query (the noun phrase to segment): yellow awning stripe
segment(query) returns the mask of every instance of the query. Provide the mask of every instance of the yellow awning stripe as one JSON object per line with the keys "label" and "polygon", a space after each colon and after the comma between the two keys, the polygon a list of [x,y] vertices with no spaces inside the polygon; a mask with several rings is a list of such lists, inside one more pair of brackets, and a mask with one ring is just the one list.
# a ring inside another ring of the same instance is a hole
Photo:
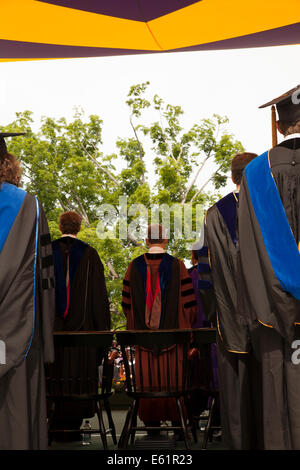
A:
{"label": "yellow awning stripe", "polygon": [[87,12],[48,4],[32,0],[1,0],[0,5],[1,24],[0,39],[8,40],[63,45],[130,49],[147,50],[160,50],[158,44],[150,33],[146,23]]}
{"label": "yellow awning stripe", "polygon": [[165,49],[170,49],[186,47],[218,41],[240,36],[251,34],[296,23],[300,21],[300,5],[299,0],[288,0],[283,4],[282,0],[253,0],[249,1],[245,0],[203,0],[203,1],[189,6],[156,19],[149,22],[151,30],[161,46]]}
{"label": "yellow awning stripe", "polygon": [[[300,22],[299,0],[286,0],[283,7],[282,0],[203,0],[148,22],[136,21],[59,6],[33,0],[0,0],[0,10],[1,20],[0,40],[28,43],[35,43],[38,47],[44,44],[62,46],[71,46],[120,50],[155,51],[163,51],[196,46],[240,37],[284,27],[288,25],[293,25]],[[4,55],[3,61],[10,61]],[[19,54],[22,58],[22,48]]]}

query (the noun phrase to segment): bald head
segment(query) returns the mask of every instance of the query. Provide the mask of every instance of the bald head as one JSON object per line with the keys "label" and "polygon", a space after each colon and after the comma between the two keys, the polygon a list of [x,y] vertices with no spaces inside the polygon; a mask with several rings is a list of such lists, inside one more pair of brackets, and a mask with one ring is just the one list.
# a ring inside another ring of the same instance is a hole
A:
{"label": "bald head", "polygon": [[151,246],[152,245],[159,245],[166,244],[168,240],[167,237],[165,228],[162,225],[158,224],[152,224],[148,226],[146,243]]}

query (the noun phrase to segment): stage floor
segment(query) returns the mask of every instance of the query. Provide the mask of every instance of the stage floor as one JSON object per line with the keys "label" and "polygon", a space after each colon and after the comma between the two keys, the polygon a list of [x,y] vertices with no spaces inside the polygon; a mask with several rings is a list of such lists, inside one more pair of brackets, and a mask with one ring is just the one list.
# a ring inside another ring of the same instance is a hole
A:
{"label": "stage floor", "polygon": [[[102,443],[100,435],[92,435],[92,443],[88,446],[82,446],[81,442],[76,441],[72,442],[58,442],[54,441],[49,449],[58,450],[99,450],[103,449]],[[116,429],[117,439],[119,439],[125,419],[127,410],[112,410],[113,417]],[[222,443],[222,441],[213,440],[213,442],[208,444],[208,450],[224,450],[226,449]],[[191,437],[190,440],[192,450],[199,450],[201,449],[203,433],[198,430],[198,442],[196,445]],[[111,437],[109,434],[107,437],[108,446],[110,450],[117,450],[117,446],[114,445]],[[185,449],[184,442],[182,441],[176,441],[176,449],[181,450]],[[90,419],[91,427],[98,428],[98,422],[97,417]],[[144,437],[147,433],[138,432],[136,435],[136,440]],[[104,411],[104,417],[105,425],[108,427],[106,416]],[[135,446],[130,445],[128,449],[135,449]],[[168,435],[171,437],[171,430]]]}

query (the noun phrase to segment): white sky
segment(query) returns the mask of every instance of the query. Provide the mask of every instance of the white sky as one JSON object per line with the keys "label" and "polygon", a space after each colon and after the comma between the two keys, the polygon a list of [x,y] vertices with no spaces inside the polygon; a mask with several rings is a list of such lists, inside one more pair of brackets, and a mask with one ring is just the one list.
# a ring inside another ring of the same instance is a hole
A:
{"label": "white sky", "polygon": [[114,143],[117,136],[128,137],[131,133],[128,118],[128,109],[125,102],[130,85],[149,80],[151,94],[157,94],[168,103],[182,106],[185,113],[184,122],[187,128],[203,118],[211,117],[215,113],[228,116],[230,120],[228,129],[240,140],[248,151],[261,153],[271,146],[270,110],[259,110],[258,106],[277,96],[300,83],[300,46],[284,46],[278,47],[223,51],[152,54],[147,55],[84,59],[78,59],[0,63],[0,125],[5,125],[14,119],[15,111],[32,110],[37,124],[41,115],[56,117],[65,116],[70,119],[73,113],[74,106],[81,106],[87,114],[98,114],[104,121],[103,136],[105,154],[114,151]]}

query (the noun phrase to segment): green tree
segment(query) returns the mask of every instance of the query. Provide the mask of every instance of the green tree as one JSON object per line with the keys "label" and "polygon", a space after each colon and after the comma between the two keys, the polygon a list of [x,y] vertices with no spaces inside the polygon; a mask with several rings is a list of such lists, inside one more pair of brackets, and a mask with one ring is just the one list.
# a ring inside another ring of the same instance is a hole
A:
{"label": "green tree", "polygon": [[[118,224],[120,213],[119,197],[127,196],[128,206],[143,204],[149,212],[153,205],[160,205],[190,207],[194,226],[196,222],[196,205],[207,207],[218,198],[218,190],[226,184],[232,155],[243,150],[242,144],[227,131],[228,118],[215,115],[209,119],[204,119],[187,130],[182,126],[183,109],[166,103],[156,95],[148,99],[148,82],[130,87],[127,102],[133,136],[116,139],[116,151],[108,155],[102,152],[102,119],[96,115],[91,115],[86,119],[82,110],[77,108],[71,123],[64,118],[57,119],[42,117],[39,132],[33,132],[33,114],[29,111],[16,113],[16,119],[2,130],[9,131],[24,131],[27,135],[9,142],[9,150],[21,159],[24,171],[23,184],[25,189],[37,195],[44,205],[53,239],[59,237],[58,218],[61,211],[76,210],[83,217],[83,228],[79,237],[96,248],[104,264],[114,326],[125,323],[121,308],[122,280],[129,261],[145,251],[145,245],[129,229],[140,214],[138,210],[127,218],[126,227],[129,231],[126,239],[99,239],[96,233],[99,220],[98,208],[103,204],[111,204],[116,211],[106,224],[107,229],[116,226],[120,229]],[[178,240],[175,233],[175,211],[171,215],[170,251],[176,256],[187,258],[187,237]],[[158,117],[150,125],[145,124],[145,115],[150,112]]]}

